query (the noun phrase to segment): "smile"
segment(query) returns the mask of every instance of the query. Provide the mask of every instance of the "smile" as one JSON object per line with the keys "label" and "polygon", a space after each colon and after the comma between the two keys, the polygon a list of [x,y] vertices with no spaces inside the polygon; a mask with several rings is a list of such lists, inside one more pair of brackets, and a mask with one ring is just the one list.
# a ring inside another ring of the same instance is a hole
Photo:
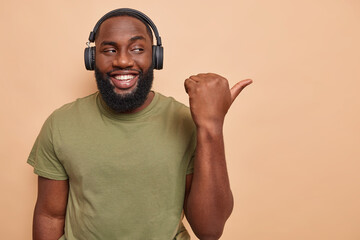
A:
{"label": "smile", "polygon": [[115,78],[115,79],[123,81],[130,81],[134,78],[136,77],[133,75],[117,75],[113,77]]}
{"label": "smile", "polygon": [[137,85],[138,75],[128,74],[115,74],[110,77],[110,81],[111,80],[113,86],[117,89],[121,91],[130,89],[136,86]]}

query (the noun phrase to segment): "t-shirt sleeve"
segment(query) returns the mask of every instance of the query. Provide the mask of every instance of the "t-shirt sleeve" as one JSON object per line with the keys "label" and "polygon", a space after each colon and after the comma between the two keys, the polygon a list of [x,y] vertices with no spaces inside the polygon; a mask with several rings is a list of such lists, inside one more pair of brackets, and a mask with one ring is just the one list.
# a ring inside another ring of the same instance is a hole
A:
{"label": "t-shirt sleeve", "polygon": [[51,115],[45,122],[37,138],[28,158],[27,163],[34,167],[34,173],[42,177],[57,180],[65,180],[69,178],[63,166],[58,158],[56,154],[55,147],[53,141],[53,115]]}
{"label": "t-shirt sleeve", "polygon": [[194,162],[195,158],[196,144],[196,132],[194,132],[191,138],[189,149],[191,154],[189,155],[191,156],[190,159],[187,169],[186,174],[192,174],[194,171]]}

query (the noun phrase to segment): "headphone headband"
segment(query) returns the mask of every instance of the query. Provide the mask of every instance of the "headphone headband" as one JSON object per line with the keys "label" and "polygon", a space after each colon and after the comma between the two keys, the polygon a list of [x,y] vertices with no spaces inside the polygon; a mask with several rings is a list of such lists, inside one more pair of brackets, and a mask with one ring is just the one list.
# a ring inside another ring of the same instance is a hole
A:
{"label": "headphone headband", "polygon": [[129,8],[120,8],[111,11],[104,15],[96,24],[92,32],[90,32],[89,39],[88,37],[89,42],[94,42],[96,33],[103,22],[109,18],[117,16],[120,14],[130,14],[130,16],[133,16],[146,22],[152,29],[156,38],[157,46],[161,46],[162,45],[161,38],[159,35],[157,28],[151,19],[143,13],[137,10]]}
{"label": "headphone headband", "polygon": [[119,8],[121,9],[116,9],[107,13],[101,18],[99,20],[96,24],[93,30],[90,34],[88,39],[89,41],[87,44],[88,47],[84,49],[84,56],[85,66],[87,70],[95,70],[95,46],[93,47],[90,46],[90,43],[95,41],[95,37],[98,30],[100,26],[105,20],[109,18],[118,16],[127,15],[136,18],[140,20],[145,24],[147,28],[151,28],[155,36],[157,44],[152,46],[152,61],[154,68],[159,70],[163,68],[163,49],[161,41],[161,37],[160,37],[156,27],[152,20],[143,13],[137,10],[128,8]]}

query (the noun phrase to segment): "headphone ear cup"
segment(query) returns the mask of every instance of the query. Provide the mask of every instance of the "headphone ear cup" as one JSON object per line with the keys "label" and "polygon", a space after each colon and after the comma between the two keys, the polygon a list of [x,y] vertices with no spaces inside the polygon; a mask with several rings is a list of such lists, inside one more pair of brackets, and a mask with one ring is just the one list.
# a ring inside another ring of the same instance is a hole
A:
{"label": "headphone ear cup", "polygon": [[85,66],[87,70],[94,70],[95,64],[95,47],[87,47],[86,49],[85,47],[84,54]]}
{"label": "headphone ear cup", "polygon": [[163,47],[161,46],[153,45],[152,49],[153,51],[153,61],[154,69],[155,69],[159,70],[163,68]]}

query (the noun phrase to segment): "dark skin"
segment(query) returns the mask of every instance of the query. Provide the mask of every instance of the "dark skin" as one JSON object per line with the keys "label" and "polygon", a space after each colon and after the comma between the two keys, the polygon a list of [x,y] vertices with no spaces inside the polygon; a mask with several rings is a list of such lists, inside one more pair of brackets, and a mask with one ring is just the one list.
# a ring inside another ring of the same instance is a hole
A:
{"label": "dark skin", "polygon": [[[220,239],[226,221],[232,212],[233,202],[226,165],[223,136],[223,125],[225,116],[232,103],[243,89],[253,81],[248,79],[239,82],[230,89],[226,79],[216,74],[209,73],[194,75],[185,80],[185,89],[189,96],[190,108],[193,119],[197,128],[197,145],[194,169],[194,173],[187,175],[185,188],[184,211],[189,223],[197,237],[202,240]],[[136,89],[137,83],[136,75],[138,70],[145,71],[150,67],[152,59],[152,42],[144,24],[137,19],[126,16],[109,18],[101,25],[98,36],[95,42],[96,46],[96,66],[104,74],[110,72],[114,69],[133,69],[131,70],[116,70],[113,75],[135,75],[134,80],[127,84],[119,84],[113,78],[116,93],[121,94],[128,93]],[[68,181],[58,181],[39,177],[38,186],[38,197],[34,213],[33,240],[50,240],[60,238],[63,234],[68,192]],[[152,101],[154,94],[150,92],[144,104],[131,112],[136,112],[148,106]]]}
{"label": "dark skin", "polygon": [[233,198],[230,186],[226,165],[223,135],[223,125],[225,116],[232,103],[243,89],[253,81],[249,79],[238,82],[229,90],[228,80],[216,74],[209,73],[195,75],[185,80],[185,88],[189,96],[190,109],[197,128],[197,144],[194,167],[194,173],[187,176],[185,201],[184,206],[185,214],[196,236],[202,240],[206,240],[219,239],[222,234],[225,223],[232,211],[233,207]]}
{"label": "dark skin", "polygon": [[65,216],[67,203],[68,191],[68,181],[61,181],[46,179],[48,178],[38,177],[38,195],[34,213],[33,224],[33,240],[46,240],[59,239],[63,234],[64,230]]}

